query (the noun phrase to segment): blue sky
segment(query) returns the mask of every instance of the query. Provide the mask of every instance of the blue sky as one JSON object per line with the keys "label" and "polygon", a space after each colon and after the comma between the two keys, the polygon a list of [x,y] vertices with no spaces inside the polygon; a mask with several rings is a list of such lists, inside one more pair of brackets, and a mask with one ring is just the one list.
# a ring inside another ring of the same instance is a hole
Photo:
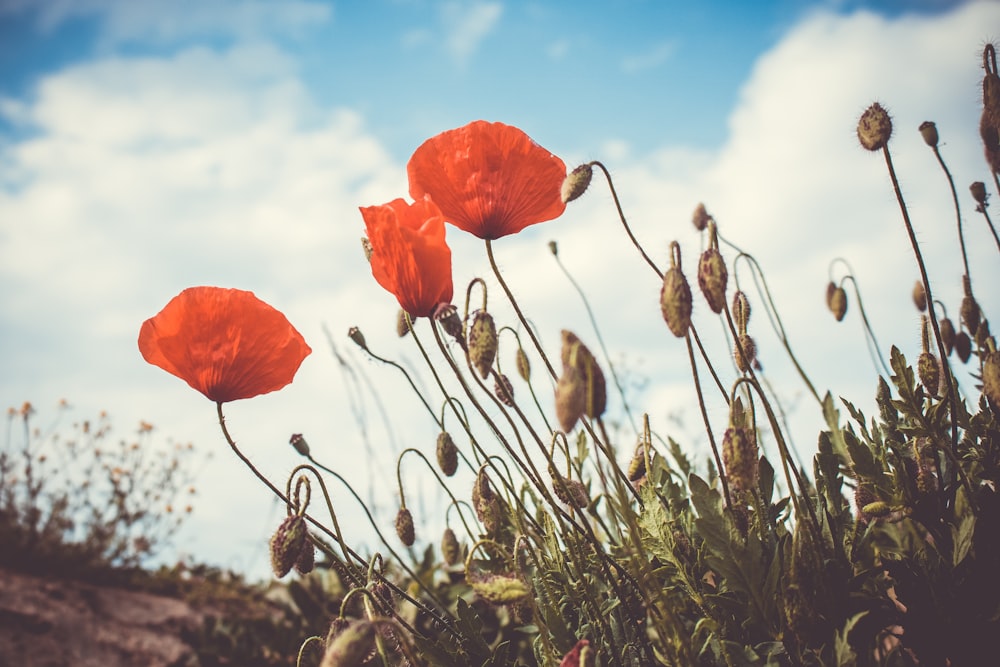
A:
{"label": "blue sky", "polygon": [[[123,431],[146,418],[166,434],[215,452],[182,551],[259,572],[266,562],[262,539],[279,511],[223,448],[211,405],[179,381],[144,363],[134,345],[139,325],[187,285],[214,284],[251,289],[287,314],[315,349],[289,389],[227,407],[231,427],[269,474],[278,479],[297,462],[285,443],[297,431],[375,488],[391,489],[392,448],[431,445],[436,434],[394,375],[341,347],[371,378],[406,428],[390,434],[372,425],[365,441],[323,327],[344,347],[342,332],[358,324],[376,349],[417,366],[415,350],[394,336],[395,302],[372,281],[357,243],[363,227],[357,208],[406,195],[405,160],[426,137],[481,117],[517,125],[570,164],[597,158],[609,165],[636,233],[654,256],[665,258],[670,240],[680,240],[691,274],[701,242],[688,221],[696,203],[704,201],[727,237],[752,250],[767,272],[791,337],[818,385],[865,402],[875,381],[854,311],[838,326],[822,300],[831,258],[843,256],[853,264],[879,337],[915,353],[920,322],[907,298],[917,274],[882,165],[856,145],[856,118],[874,100],[888,106],[897,124],[892,149],[939,295],[955,312],[960,291],[950,194],[916,128],[924,119],[937,121],[964,207],[974,275],[986,286],[1000,279],[994,248],[965,194],[972,180],[988,181],[977,136],[981,48],[1000,20],[997,3],[909,2],[440,2],[405,0],[366,3],[172,2],[0,0],[0,399],[8,406],[31,400],[43,410],[65,396],[81,419],[107,408]],[[637,380],[633,398],[662,432],[701,447],[682,347],[666,334],[656,306],[659,289],[619,231],[608,190],[597,184],[561,218],[496,244],[501,266],[550,342],[564,326],[587,338],[589,324],[545,247],[550,238],[593,301],[614,358]],[[762,320],[757,343],[807,448],[814,440],[817,418]],[[486,269],[480,244],[451,231],[457,291]],[[706,333],[719,327],[701,310]],[[724,409],[712,406],[712,419],[724,423]],[[378,508],[391,520],[393,500]],[[987,312],[997,299],[986,291]]]}

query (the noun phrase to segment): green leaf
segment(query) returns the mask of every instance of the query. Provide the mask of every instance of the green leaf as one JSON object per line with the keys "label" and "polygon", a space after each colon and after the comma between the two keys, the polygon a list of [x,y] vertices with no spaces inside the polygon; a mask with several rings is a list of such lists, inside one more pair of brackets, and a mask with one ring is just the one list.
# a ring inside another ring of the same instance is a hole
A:
{"label": "green leaf", "polygon": [[958,524],[951,525],[951,529],[954,546],[952,565],[957,566],[965,559],[972,545],[975,532],[976,517],[971,508],[965,488],[960,486],[956,494],[954,510]]}

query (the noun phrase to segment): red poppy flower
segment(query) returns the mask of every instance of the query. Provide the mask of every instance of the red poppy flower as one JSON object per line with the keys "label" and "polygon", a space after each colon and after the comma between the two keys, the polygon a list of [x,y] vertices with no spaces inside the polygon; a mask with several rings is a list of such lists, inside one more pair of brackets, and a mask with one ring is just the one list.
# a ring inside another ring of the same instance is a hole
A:
{"label": "red poppy flower", "polygon": [[556,218],[566,209],[560,191],[566,175],[566,167],[562,160],[534,142],[520,129],[500,123],[476,121],[463,127],[444,132],[426,141],[415,151],[408,164],[410,194],[416,201],[428,195],[440,209],[447,220],[458,227],[483,239],[495,239],[518,232],[530,225]]}
{"label": "red poppy flower", "polygon": [[171,300],[157,315],[143,323],[137,342],[145,360],[184,380],[211,400],[220,403],[252,397],[277,390],[290,383],[304,358],[311,353],[311,349],[282,313],[260,300],[252,292],[218,287],[193,287],[185,290]]}
{"label": "red poppy flower", "polygon": [[396,199],[384,205],[360,208],[366,227],[371,250],[370,262],[373,275],[380,285],[396,296],[401,307],[413,317],[430,316],[440,303],[450,303],[453,295],[451,252],[445,241],[444,220],[437,206],[429,200],[422,198],[412,204]]}

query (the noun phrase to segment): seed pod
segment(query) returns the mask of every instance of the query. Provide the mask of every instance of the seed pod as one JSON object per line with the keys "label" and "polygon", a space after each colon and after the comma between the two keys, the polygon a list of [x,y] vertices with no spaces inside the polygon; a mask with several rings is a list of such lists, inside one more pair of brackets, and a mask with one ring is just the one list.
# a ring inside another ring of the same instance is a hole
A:
{"label": "seed pod", "polygon": [[328,642],[320,667],[351,667],[362,664],[362,662],[374,649],[375,626],[368,620],[355,620],[338,633],[332,642]]}
{"label": "seed pod", "polygon": [[408,320],[408,315],[405,310],[401,308],[398,312],[397,316],[396,329],[397,335],[401,338],[406,336],[410,331],[410,324]]}
{"label": "seed pod", "polygon": [[348,332],[348,337],[359,347],[364,350],[368,350],[364,334],[356,327],[351,327]]}
{"label": "seed pod", "polygon": [[516,603],[527,599],[530,590],[523,580],[515,577],[495,574],[488,574],[474,579],[469,582],[473,590],[485,601],[494,605],[499,605]]}
{"label": "seed pod", "polygon": [[[270,550],[272,570],[277,578],[281,578],[288,574],[299,558],[304,547],[307,542],[307,529],[304,517],[294,513],[284,519],[270,540]],[[311,542],[308,548],[312,548]]]}
{"label": "seed pod", "polygon": [[734,359],[737,367],[740,372],[748,372],[751,367],[753,367],[756,360],[756,348],[753,340],[747,333],[740,333],[738,337],[736,345],[734,347]]}
{"label": "seed pod", "polygon": [[940,321],[939,326],[942,342],[945,346],[946,354],[950,356],[955,346],[956,334],[953,324],[949,318],[944,318]]}
{"label": "seed pod", "polygon": [[712,218],[707,212],[705,205],[703,203],[699,203],[694,212],[692,218],[692,222],[698,231],[702,231],[707,227],[708,223]]}
{"label": "seed pod", "polygon": [[588,187],[591,181],[593,172],[592,163],[585,163],[573,169],[567,176],[562,183],[560,195],[563,203],[568,203],[578,198],[584,194]]}
{"label": "seed pod", "polygon": [[930,147],[935,147],[938,145],[939,139],[937,128],[935,123],[930,121],[925,121],[919,126],[919,130],[926,144]]}
{"label": "seed pod", "polygon": [[857,136],[863,148],[870,151],[877,151],[886,146],[891,135],[892,129],[892,123],[888,113],[879,103],[874,103],[861,115],[857,128]]}
{"label": "seed pod", "polygon": [[448,432],[442,431],[437,438],[436,447],[436,456],[439,467],[444,474],[449,477],[453,476],[457,470],[458,462],[458,450],[452,438]]}
{"label": "seed pod", "polygon": [[955,343],[955,350],[959,358],[963,363],[967,363],[971,355],[971,339],[965,331],[960,331],[956,334]]}
{"label": "seed pod", "polygon": [[984,182],[978,181],[972,183],[970,186],[970,192],[974,199],[980,207],[986,206],[987,194]]}
{"label": "seed pod", "polygon": [[912,293],[912,299],[918,311],[925,312],[928,306],[927,301],[926,292],[923,283],[919,280],[917,280],[914,285]]}
{"label": "seed pod", "polygon": [[457,315],[457,310],[452,304],[442,304],[436,308],[432,316],[441,324],[442,328],[446,333],[465,347],[465,338],[463,332],[461,318]]}
{"label": "seed pod", "polygon": [[845,290],[841,287],[836,287],[829,300],[828,304],[835,317],[838,322],[842,321],[845,316],[847,309],[847,295]]}
{"label": "seed pod", "polygon": [[403,507],[398,512],[395,521],[395,527],[396,533],[400,540],[405,546],[409,547],[413,545],[415,541],[415,534],[413,518],[411,513],[407,508]]}
{"label": "seed pod", "polygon": [[691,323],[692,305],[692,297],[690,287],[680,268],[680,262],[676,261],[664,275],[663,284],[661,291],[661,312],[670,330],[676,337],[683,338],[687,333]]}
{"label": "seed pod", "polygon": [[983,387],[982,392],[994,406],[1000,406],[1000,352],[994,350],[988,353],[984,356],[982,378]]}
{"label": "seed pod", "polygon": [[442,556],[445,563],[449,566],[453,566],[458,562],[460,554],[460,546],[455,533],[451,528],[446,528],[443,534],[441,545]]}
{"label": "seed pod", "polygon": [[699,261],[698,274],[698,284],[711,310],[716,314],[720,313],[725,305],[728,274],[722,255],[717,248],[711,247],[704,251]]}
{"label": "seed pod", "polygon": [[293,434],[290,438],[290,443],[299,455],[306,457],[309,457],[310,453],[310,449],[308,444],[302,434]]}
{"label": "seed pod", "polygon": [[468,339],[468,348],[469,360],[483,379],[487,378],[496,356],[498,344],[495,324],[491,315],[482,309],[474,314],[472,323],[469,330]]}
{"label": "seed pod", "polygon": [[921,352],[918,358],[917,369],[920,380],[930,396],[937,396],[940,382],[940,368],[936,358],[929,352]]}
{"label": "seed pod", "polygon": [[513,387],[508,377],[504,374],[499,374],[495,383],[494,392],[497,398],[505,405],[509,407],[514,407],[514,392]]}
{"label": "seed pod", "polygon": [[515,358],[515,363],[517,371],[520,377],[526,382],[530,382],[530,362],[523,348],[518,347]]}

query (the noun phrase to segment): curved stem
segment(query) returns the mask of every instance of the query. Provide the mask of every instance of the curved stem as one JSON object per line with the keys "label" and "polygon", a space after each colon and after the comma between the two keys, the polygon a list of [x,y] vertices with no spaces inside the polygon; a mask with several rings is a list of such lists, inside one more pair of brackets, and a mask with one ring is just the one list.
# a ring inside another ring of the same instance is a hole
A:
{"label": "curved stem", "polygon": [[604,174],[609,186],[619,217],[628,236],[635,248],[639,251],[643,258],[658,276],[662,281],[663,273],[648,255],[639,243],[632,232],[630,227],[624,214],[614,185],[610,174],[606,167],[599,161],[593,161],[592,165],[597,166]]}

